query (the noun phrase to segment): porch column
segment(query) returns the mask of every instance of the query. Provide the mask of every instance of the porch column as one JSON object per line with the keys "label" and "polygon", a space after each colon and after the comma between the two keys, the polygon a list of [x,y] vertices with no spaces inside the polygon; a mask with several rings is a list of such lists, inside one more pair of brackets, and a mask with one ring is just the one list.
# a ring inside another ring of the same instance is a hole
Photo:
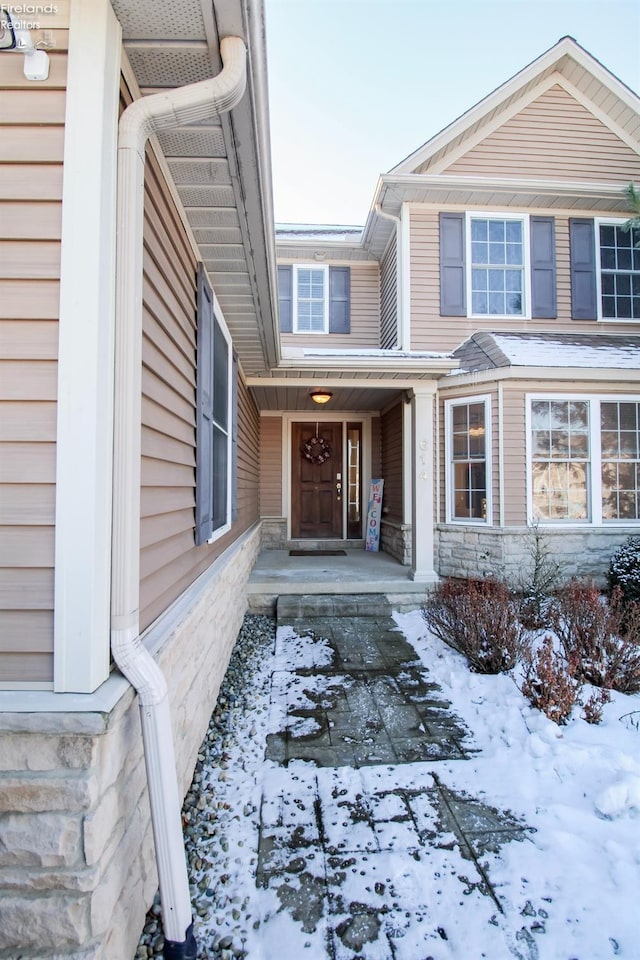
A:
{"label": "porch column", "polygon": [[434,468],[435,460],[434,437],[434,398],[436,390],[436,382],[427,382],[414,386],[412,394],[412,560],[411,579],[421,582],[434,582],[438,580],[434,567]]}

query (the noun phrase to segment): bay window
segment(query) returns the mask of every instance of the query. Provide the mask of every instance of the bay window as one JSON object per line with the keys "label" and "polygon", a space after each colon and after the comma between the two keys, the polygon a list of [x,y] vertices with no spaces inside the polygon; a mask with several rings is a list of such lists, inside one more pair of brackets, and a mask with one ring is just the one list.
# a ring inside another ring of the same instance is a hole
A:
{"label": "bay window", "polygon": [[529,401],[529,473],[530,517],[543,522],[559,521],[601,524],[640,520],[640,402],[637,398],[621,399],[600,398],[532,397]]}

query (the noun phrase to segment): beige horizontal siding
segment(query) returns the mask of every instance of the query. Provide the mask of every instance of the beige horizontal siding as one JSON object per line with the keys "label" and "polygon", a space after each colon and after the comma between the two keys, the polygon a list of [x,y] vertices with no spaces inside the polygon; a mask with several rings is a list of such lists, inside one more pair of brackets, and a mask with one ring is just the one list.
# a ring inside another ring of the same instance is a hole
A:
{"label": "beige horizontal siding", "polygon": [[35,85],[24,77],[22,56],[0,56],[0,686],[7,682],[47,682],[52,679],[54,527],[55,498],[57,365],[62,181],[66,69],[67,31],[53,30],[51,36],[56,48],[50,51],[50,78]]}
{"label": "beige horizontal siding", "polygon": [[439,298],[439,212],[435,210],[413,209],[411,213],[411,346],[413,350],[429,350],[444,351],[453,349],[478,330],[526,332],[531,329],[539,332],[630,333],[629,323],[602,323],[572,320],[571,313],[570,257],[569,244],[569,213],[555,215],[556,239],[556,255],[557,317],[552,319],[488,318],[441,317]]}
{"label": "beige horizontal siding", "polygon": [[282,417],[262,417],[260,422],[261,432],[260,459],[260,514],[264,517],[280,517],[282,513]]}
{"label": "beige horizontal siding", "polygon": [[398,404],[381,417],[381,475],[384,479],[383,502],[383,515],[385,519],[402,522],[403,518],[403,422],[402,405]]}
{"label": "beige horizontal siding", "polygon": [[258,519],[258,472],[259,426],[257,409],[241,379],[238,391],[238,450],[237,519],[230,532],[211,545],[194,546],[195,500],[196,292],[196,261],[162,173],[152,153],[148,152],[145,185],[142,375],[142,417],[140,599],[142,628],[148,626],[191,584],[236,537]]}
{"label": "beige horizontal siding", "polygon": [[560,86],[556,84],[447,168],[445,172],[458,175],[504,175],[518,177],[533,177],[627,183],[640,177],[640,158],[601,121]]}
{"label": "beige horizontal siding", "polygon": [[378,262],[350,263],[351,307],[349,334],[283,334],[281,338],[283,346],[345,348],[378,348],[380,344],[380,306],[379,267]]}

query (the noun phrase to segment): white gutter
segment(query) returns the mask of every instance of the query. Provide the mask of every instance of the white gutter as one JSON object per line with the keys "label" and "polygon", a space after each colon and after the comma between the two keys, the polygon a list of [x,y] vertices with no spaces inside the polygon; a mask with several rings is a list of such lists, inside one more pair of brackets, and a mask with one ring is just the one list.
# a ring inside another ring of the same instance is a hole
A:
{"label": "white gutter", "polygon": [[119,125],[116,272],[116,311],[112,613],[111,647],[116,664],[138,692],[163,918],[166,958],[195,958],[197,949],[192,931],[191,908],[180,813],[181,803],[178,789],[166,678],[139,639],[140,469],[141,428],[142,279],[145,145],[150,135],[163,130],[216,117],[232,109],[242,98],[246,85],[246,47],[241,39],[229,36],[221,41],[222,72],[214,78],[137,99],[122,114]]}

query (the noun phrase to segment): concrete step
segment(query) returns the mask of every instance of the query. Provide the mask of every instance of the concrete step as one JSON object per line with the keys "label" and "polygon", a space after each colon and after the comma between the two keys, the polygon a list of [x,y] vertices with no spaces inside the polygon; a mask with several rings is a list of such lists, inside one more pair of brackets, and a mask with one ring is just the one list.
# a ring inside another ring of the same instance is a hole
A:
{"label": "concrete step", "polygon": [[331,550],[364,551],[365,539],[355,540],[325,539],[298,539],[287,541],[285,545],[285,550],[326,551]]}
{"label": "concrete step", "polygon": [[304,595],[286,594],[278,596],[276,606],[277,622],[289,622],[296,619],[326,617],[388,617],[394,608],[385,594],[362,593],[364,594],[310,594]]}

